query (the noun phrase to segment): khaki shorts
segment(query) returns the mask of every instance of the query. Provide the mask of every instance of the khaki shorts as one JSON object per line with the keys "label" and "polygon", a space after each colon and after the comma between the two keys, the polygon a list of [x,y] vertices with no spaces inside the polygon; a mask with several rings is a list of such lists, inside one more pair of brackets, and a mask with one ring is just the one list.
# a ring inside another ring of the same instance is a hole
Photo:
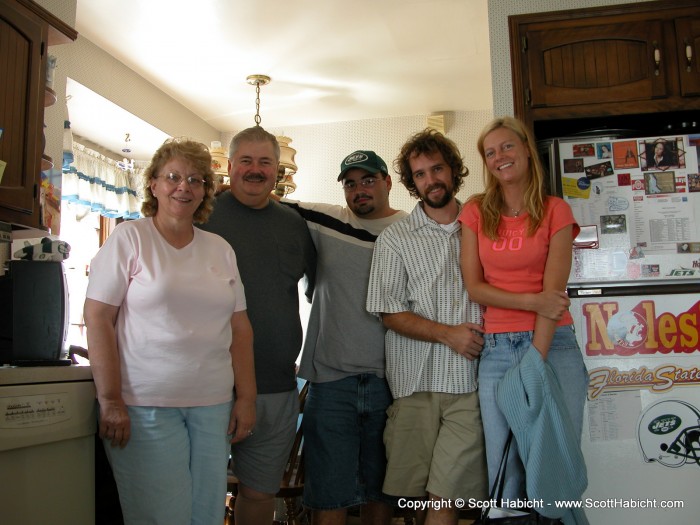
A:
{"label": "khaki shorts", "polygon": [[445,499],[470,498],[485,499],[488,493],[484,441],[482,424],[477,393],[459,394],[418,392],[407,397],[396,399],[387,411],[388,419],[384,435],[388,461],[383,490],[386,494],[407,497],[423,497],[428,493]]}
{"label": "khaki shorts", "polygon": [[298,391],[296,389],[286,392],[256,395],[256,422],[253,435],[231,446],[233,473],[243,485],[262,493],[274,494],[278,492],[296,433],[299,413]]}

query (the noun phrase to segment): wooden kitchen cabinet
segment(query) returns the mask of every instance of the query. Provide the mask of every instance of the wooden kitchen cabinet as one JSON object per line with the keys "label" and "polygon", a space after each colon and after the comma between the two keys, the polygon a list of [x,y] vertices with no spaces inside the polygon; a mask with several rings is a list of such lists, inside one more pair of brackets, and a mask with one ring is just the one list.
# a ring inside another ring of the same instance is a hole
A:
{"label": "wooden kitchen cabinet", "polygon": [[689,13],[689,16],[674,19],[675,26],[676,46],[679,59],[679,74],[681,86],[681,95],[685,97],[700,97],[700,8],[699,6],[696,13]]}
{"label": "wooden kitchen cabinet", "polygon": [[659,113],[686,110],[700,110],[700,68],[697,63],[700,52],[700,4],[695,0],[678,0],[674,2],[648,2],[544,13],[509,16],[515,114],[532,125],[538,121],[599,117],[617,115]]}
{"label": "wooden kitchen cabinet", "polygon": [[5,164],[0,183],[0,221],[33,228],[45,229],[39,200],[40,194],[41,172],[47,165],[48,157],[42,160],[44,144],[43,134],[44,104],[52,102],[51,94],[46,87],[46,64],[49,45],[67,43],[76,39],[77,33],[59,19],[30,0],[0,0],[0,96],[0,158]]}

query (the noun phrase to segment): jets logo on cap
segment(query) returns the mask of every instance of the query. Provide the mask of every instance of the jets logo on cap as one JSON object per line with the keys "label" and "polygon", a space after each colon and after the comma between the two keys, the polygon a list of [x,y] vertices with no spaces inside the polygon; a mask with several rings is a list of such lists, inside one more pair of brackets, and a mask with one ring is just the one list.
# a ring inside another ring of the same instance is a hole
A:
{"label": "jets logo on cap", "polygon": [[358,152],[348,156],[345,160],[345,164],[348,165],[368,160],[368,156],[363,153]]}

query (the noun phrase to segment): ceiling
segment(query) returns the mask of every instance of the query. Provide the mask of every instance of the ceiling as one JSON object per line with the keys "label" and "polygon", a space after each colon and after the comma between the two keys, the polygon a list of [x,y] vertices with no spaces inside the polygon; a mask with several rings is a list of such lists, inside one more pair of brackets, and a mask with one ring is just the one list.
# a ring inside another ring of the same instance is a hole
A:
{"label": "ceiling", "polygon": [[[223,133],[239,130],[254,124],[255,87],[245,81],[249,74],[266,74],[273,82],[261,88],[260,116],[264,127],[279,129],[299,125],[426,114],[443,111],[464,111],[492,109],[487,0],[299,0],[288,2],[276,0],[77,0],[76,30]],[[133,143],[131,155],[140,160],[149,159],[166,134],[70,80],[67,91],[72,130],[97,144],[121,155],[126,131],[141,138]]]}

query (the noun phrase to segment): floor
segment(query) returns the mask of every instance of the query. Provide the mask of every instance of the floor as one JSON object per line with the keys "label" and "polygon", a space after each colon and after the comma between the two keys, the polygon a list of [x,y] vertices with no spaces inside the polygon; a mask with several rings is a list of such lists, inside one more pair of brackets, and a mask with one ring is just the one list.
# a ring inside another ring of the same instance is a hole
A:
{"label": "floor", "polygon": [[[347,525],[360,525],[361,523],[360,518],[357,516],[349,516],[347,521]],[[405,522],[403,518],[395,518],[391,521],[392,525],[405,525],[406,522]]]}
{"label": "floor", "polygon": [[[350,515],[347,521],[347,525],[360,525],[361,523],[359,516],[354,516]],[[404,525],[412,522],[407,522],[403,517],[399,517],[392,520],[392,525]],[[473,523],[473,519],[459,519],[459,525],[469,525]],[[411,523],[415,524],[415,521]]]}
{"label": "floor", "polygon": [[[360,517],[352,514],[348,516],[347,525],[361,525]],[[401,517],[392,519],[392,525],[406,525],[407,522]],[[459,525],[469,525],[473,523],[473,520],[469,519],[459,519]],[[232,520],[229,516],[225,521],[225,525],[234,525]],[[276,510],[281,513],[284,511],[283,506],[281,506]],[[277,521],[273,523],[281,523]],[[227,505],[228,507],[228,500]]]}
{"label": "floor", "polygon": [[[359,517],[349,517],[346,525],[360,525],[361,523]],[[392,521],[392,525],[405,525],[405,522],[403,518],[396,518]],[[473,520],[467,520],[459,519],[459,525],[469,525],[473,523]]]}

